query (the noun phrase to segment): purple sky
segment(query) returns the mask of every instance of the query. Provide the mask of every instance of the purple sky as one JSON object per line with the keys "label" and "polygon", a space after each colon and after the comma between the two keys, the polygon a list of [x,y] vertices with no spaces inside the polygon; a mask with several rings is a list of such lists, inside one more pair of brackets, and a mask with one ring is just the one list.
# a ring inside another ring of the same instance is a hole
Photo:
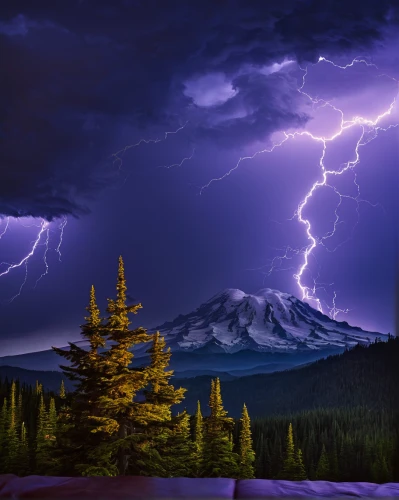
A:
{"label": "purple sky", "polygon": [[[394,102],[398,94],[399,66],[398,10],[389,0],[362,2],[279,1],[265,9],[262,1],[231,2],[77,1],[55,9],[45,2],[3,2],[0,12],[0,57],[5,77],[0,83],[0,154],[3,176],[0,188],[1,235],[0,246],[0,275],[31,252],[42,223],[44,231],[31,259],[0,277],[0,348],[3,355],[42,349],[78,338],[91,284],[95,284],[101,308],[114,293],[118,255],[124,255],[130,296],[144,305],[135,323],[153,327],[193,309],[223,288],[230,287],[253,293],[266,286],[302,297],[302,292],[317,299],[308,303],[328,313],[334,305],[349,312],[337,314],[337,318],[373,331],[393,332],[395,264],[397,260],[398,213],[399,105]],[[301,210],[302,203],[316,181],[327,185],[315,189]],[[342,172],[323,179],[321,159],[326,171]],[[299,218],[310,223],[310,239]],[[314,247],[304,263],[314,237]],[[59,240],[65,219],[62,246]],[[294,276],[300,271],[300,287]]]}

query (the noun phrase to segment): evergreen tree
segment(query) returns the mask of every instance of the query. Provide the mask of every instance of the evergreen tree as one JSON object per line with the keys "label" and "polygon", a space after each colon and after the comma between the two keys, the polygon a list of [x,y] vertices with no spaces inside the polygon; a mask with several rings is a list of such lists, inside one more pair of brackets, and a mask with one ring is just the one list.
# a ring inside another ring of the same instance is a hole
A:
{"label": "evergreen tree", "polygon": [[48,414],[45,405],[43,396],[43,392],[40,392],[40,399],[38,411],[37,425],[36,440],[36,470],[38,474],[45,474],[49,460],[48,431]]}
{"label": "evergreen tree", "polygon": [[57,423],[58,417],[55,404],[55,400],[53,396],[50,399],[50,403],[48,416],[48,420],[47,433],[49,437],[47,438],[53,441],[56,439]]}
{"label": "evergreen tree", "polygon": [[238,455],[233,452],[233,447],[229,435],[234,425],[233,419],[227,417],[227,412],[224,410],[220,390],[220,380],[217,378],[211,382],[211,392],[209,401],[209,405],[211,412],[206,421],[205,429],[204,450],[204,477],[237,477],[238,473]]}
{"label": "evergreen tree", "polygon": [[282,472],[280,473],[279,478],[282,479],[292,480],[296,474],[297,470],[297,464],[295,454],[294,440],[293,433],[293,428],[292,423],[290,423],[288,429],[286,441],[286,449]]}
{"label": "evergreen tree", "polygon": [[62,379],[60,387],[59,395],[60,399],[64,400],[66,397],[66,393],[65,389],[64,380]]}
{"label": "evergreen tree", "polygon": [[191,439],[190,430],[190,415],[185,411],[173,419],[173,426],[168,440],[166,449],[162,456],[167,477],[192,477],[196,459],[195,452],[195,446]]}
{"label": "evergreen tree", "polygon": [[18,468],[18,475],[23,476],[27,475],[29,472],[29,448],[28,443],[27,432],[26,427],[24,422],[21,422],[21,431],[19,444],[17,456]]}
{"label": "evergreen tree", "polygon": [[87,351],[71,343],[68,351],[53,347],[55,352],[69,361],[71,365],[67,366],[60,365],[68,379],[74,382],[74,390],[67,395],[65,389],[64,381],[62,380],[60,390],[60,398],[64,403],[61,409],[56,428],[57,446],[53,454],[53,462],[61,466],[62,456],[73,466],[75,470],[83,474],[97,461],[96,468],[100,461],[92,459],[91,455],[100,444],[101,436],[95,435],[96,425],[91,418],[101,415],[99,399],[101,394],[103,370],[105,369],[104,361],[99,349],[105,347],[106,337],[96,300],[94,287],[92,285],[90,293],[90,301],[87,310],[89,314],[85,319],[86,323],[80,326],[82,337],[89,342],[89,350]]}
{"label": "evergreen tree", "polygon": [[[186,389],[182,388],[176,389],[169,383],[174,370],[167,370],[171,356],[170,347],[165,351],[166,344],[164,339],[157,331],[153,336],[152,346],[149,350],[151,361],[150,366],[145,369],[146,390],[144,391],[145,401],[133,401],[133,413],[130,423],[133,427],[135,435],[130,450],[131,464],[129,468],[129,474],[143,474],[170,475],[169,461],[165,458],[169,453],[166,447],[170,446],[175,447],[173,443],[174,435],[178,441],[181,436],[181,432],[184,427],[180,420],[185,421],[185,413],[177,420],[172,420],[171,406],[179,403],[183,400]],[[146,453],[148,454],[143,462]]]}
{"label": "evergreen tree", "polygon": [[329,476],[329,480],[335,482],[333,481],[338,481],[340,475],[339,472],[339,465],[337,449],[335,442],[333,444],[331,453],[329,457],[330,471]]}
{"label": "evergreen tree", "polygon": [[18,399],[16,409],[16,415],[15,420],[16,428],[20,429],[22,422],[22,394],[21,389],[18,396]]}
{"label": "evergreen tree", "polygon": [[204,458],[203,454],[204,446],[204,424],[203,417],[201,411],[200,404],[200,400],[197,403],[197,408],[196,412],[194,416],[194,425],[193,434],[195,449],[195,456],[194,477],[200,477],[202,472]]}
{"label": "evergreen tree", "polygon": [[303,462],[303,457],[302,450],[298,448],[296,455],[296,459],[295,472],[293,478],[293,480],[298,481],[306,480],[307,479],[307,475],[305,466]]}
{"label": "evergreen tree", "polygon": [[16,391],[16,386],[15,381],[12,381],[10,400],[10,403],[8,411],[8,427],[6,435],[7,447],[7,452],[5,460],[6,464],[6,471],[11,473],[15,473],[18,468],[18,453],[19,443],[17,427],[17,414]]}
{"label": "evergreen tree", "polygon": [[7,399],[6,396],[3,401],[2,409],[0,415],[0,471],[5,471],[5,460],[8,453],[7,440],[7,434],[9,423],[9,417]]}
{"label": "evergreen tree", "polygon": [[241,422],[241,428],[239,442],[240,442],[239,451],[239,478],[244,479],[250,479],[254,478],[254,468],[255,454],[253,450],[253,444],[252,440],[250,419],[248,413],[246,405],[244,404],[242,413]]}
{"label": "evergreen tree", "polygon": [[126,306],[126,284],[123,261],[120,256],[119,263],[116,300],[108,299],[107,311],[109,316],[104,329],[112,346],[103,354],[103,371],[101,381],[101,395],[99,399],[99,414],[90,417],[96,427],[92,432],[101,433],[101,446],[94,449],[91,455],[92,466],[86,470],[86,474],[95,475],[124,475],[127,471],[132,444],[139,440],[134,428],[145,426],[151,415],[147,412],[143,412],[139,405],[133,401],[139,391],[147,386],[147,379],[148,369],[129,369],[134,354],[129,350],[136,345],[150,341],[151,337],[144,328],[130,329],[129,313],[135,314],[142,308],[141,304]]}
{"label": "evergreen tree", "polygon": [[326,451],[325,445],[323,443],[322,452],[317,466],[316,473],[316,479],[319,480],[326,480],[328,477],[330,473],[330,468],[328,458]]}

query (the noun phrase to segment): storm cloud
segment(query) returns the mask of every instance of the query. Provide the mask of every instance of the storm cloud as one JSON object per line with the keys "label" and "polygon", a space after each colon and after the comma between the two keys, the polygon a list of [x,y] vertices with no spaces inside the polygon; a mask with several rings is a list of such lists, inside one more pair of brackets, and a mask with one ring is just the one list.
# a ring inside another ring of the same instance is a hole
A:
{"label": "storm cloud", "polygon": [[[398,9],[393,2],[369,0],[360,3],[356,0],[304,1],[215,1],[97,1],[73,0],[55,8],[51,2],[40,0],[36,2],[3,1],[0,12],[0,56],[2,75],[0,82],[0,163],[2,170],[0,189],[0,215],[17,217],[42,217],[49,220],[65,215],[79,216],[88,212],[92,200],[117,178],[110,156],[119,147],[118,132],[126,125],[150,134],[153,127],[177,127],[188,118],[195,126],[197,140],[210,139],[225,148],[242,147],[268,138],[273,132],[286,128],[303,126],[308,118],[302,107],[302,95],[295,95],[296,77],[285,67],[280,71],[269,70],[289,60],[303,65],[316,62],[320,55],[328,57],[360,54],[383,42],[390,28],[398,24]],[[203,95],[208,84],[208,97]]]}

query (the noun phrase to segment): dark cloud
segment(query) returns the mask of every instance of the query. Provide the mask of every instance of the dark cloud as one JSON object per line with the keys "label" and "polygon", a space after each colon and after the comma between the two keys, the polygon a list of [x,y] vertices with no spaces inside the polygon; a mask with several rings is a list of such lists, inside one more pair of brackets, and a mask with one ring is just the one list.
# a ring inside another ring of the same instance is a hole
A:
{"label": "dark cloud", "polygon": [[[57,6],[46,0],[18,2],[3,1],[0,16],[0,57],[3,77],[0,82],[0,161],[3,176],[0,185],[0,212],[4,215],[54,218],[66,214],[80,215],[87,211],[87,202],[112,180],[111,170],[104,167],[115,143],[115,133],[127,124],[139,127],[167,124],[186,114],[190,99],[183,96],[184,82],[214,72],[222,72],[238,92],[231,100],[197,114],[199,135],[215,137],[223,145],[243,145],[259,140],[278,129],[303,124],[306,117],[298,111],[296,102],[290,102],[284,89],[292,83],[288,74],[266,76],[243,68],[261,68],[286,59],[315,62],[320,54],[327,56],[364,52],[383,37],[390,25],[398,22],[397,7],[387,0],[359,2],[355,0],[303,1],[279,1],[274,3],[261,1],[144,1],[71,1]],[[246,114],[237,118],[236,113],[245,108]]]}

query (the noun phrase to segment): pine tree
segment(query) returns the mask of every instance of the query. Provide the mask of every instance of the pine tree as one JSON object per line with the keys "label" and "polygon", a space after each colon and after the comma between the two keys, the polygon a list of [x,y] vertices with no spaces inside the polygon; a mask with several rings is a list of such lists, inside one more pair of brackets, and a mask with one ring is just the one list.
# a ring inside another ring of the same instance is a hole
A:
{"label": "pine tree", "polygon": [[194,477],[200,477],[202,472],[203,466],[204,457],[203,453],[204,449],[204,420],[201,411],[200,404],[200,400],[197,403],[197,408],[196,412],[194,416],[194,427],[193,434],[195,450],[195,456]]}
{"label": "pine tree", "polygon": [[227,412],[224,410],[220,390],[220,380],[217,378],[211,382],[211,392],[209,402],[209,406],[211,410],[210,416],[206,419],[204,446],[204,473],[205,477],[237,477],[238,473],[238,455],[233,452],[232,444],[229,438],[230,433],[234,425],[233,419],[227,417]]}
{"label": "pine tree", "polygon": [[92,432],[101,433],[102,439],[101,446],[96,448],[91,455],[93,466],[86,470],[86,474],[105,475],[126,474],[129,463],[130,449],[133,443],[138,441],[135,427],[145,426],[150,415],[144,411],[142,415],[141,408],[132,401],[139,391],[147,386],[147,369],[129,369],[134,354],[129,350],[136,345],[150,341],[151,337],[144,328],[130,329],[129,313],[135,314],[142,308],[141,304],[126,306],[126,284],[123,261],[120,256],[119,263],[116,300],[108,299],[107,311],[110,315],[104,328],[108,339],[112,344],[109,350],[104,353],[103,358],[104,369],[101,381],[101,394],[99,401],[100,415],[91,416],[92,421],[97,426]]}
{"label": "pine tree", "polygon": [[292,423],[290,423],[289,426],[286,441],[286,447],[285,458],[283,464],[283,468],[279,478],[282,479],[292,480],[295,475],[297,471],[297,464],[295,454],[293,431]]}
{"label": "pine tree", "polygon": [[306,480],[307,478],[306,469],[303,460],[302,450],[298,448],[296,455],[296,459],[295,472],[293,478],[293,480],[298,481]]}
{"label": "pine tree", "polygon": [[22,394],[21,389],[18,396],[18,400],[16,408],[16,416],[15,420],[16,426],[19,429],[22,423]]}
{"label": "pine tree", "polygon": [[58,417],[55,404],[55,400],[52,396],[50,399],[50,403],[48,417],[48,421],[47,432],[49,437],[47,438],[53,441],[56,439],[57,423]]}
{"label": "pine tree", "polygon": [[190,430],[190,415],[185,411],[173,419],[173,426],[169,437],[166,444],[166,448],[162,455],[164,465],[167,477],[188,477],[192,476],[195,463],[195,446],[191,439]]}
{"label": "pine tree", "polygon": [[93,434],[97,427],[91,417],[101,415],[99,400],[101,393],[103,371],[105,367],[103,357],[98,350],[106,346],[106,333],[103,327],[100,312],[97,306],[94,287],[92,285],[90,293],[90,302],[86,309],[89,314],[85,319],[86,323],[81,326],[82,337],[90,343],[88,352],[75,344],[69,342],[70,350],[66,351],[53,347],[55,352],[69,361],[69,366],[60,365],[66,377],[73,382],[75,386],[73,391],[67,395],[65,389],[64,381],[62,380],[60,390],[60,397],[63,403],[58,420],[56,436],[57,446],[53,454],[53,462],[61,467],[62,457],[77,471],[83,474],[93,465],[93,459],[89,457],[99,445],[102,436]]}
{"label": "pine tree", "polygon": [[62,379],[60,387],[59,395],[60,399],[64,400],[66,397],[66,393],[65,389],[64,380]]}
{"label": "pine tree", "polygon": [[330,468],[328,458],[326,451],[325,445],[323,443],[322,452],[317,466],[316,473],[316,479],[319,480],[326,480],[328,477],[330,473]]}
{"label": "pine tree", "polygon": [[239,442],[240,440],[239,457],[239,479],[250,479],[254,478],[254,468],[255,454],[253,450],[253,444],[252,440],[250,420],[247,409],[246,405],[244,404],[242,413],[241,422],[241,428]]}
{"label": "pine tree", "polygon": [[16,386],[15,381],[12,381],[10,399],[10,405],[8,411],[8,427],[6,435],[7,446],[6,465],[6,472],[13,473],[17,472],[18,466],[18,453],[19,443],[17,427],[17,414],[16,391]]}
{"label": "pine tree", "polygon": [[37,423],[36,440],[36,470],[38,474],[45,474],[49,460],[48,437],[48,414],[45,405],[43,396],[43,392],[40,392],[40,398],[39,403]]}
{"label": "pine tree", "polygon": [[334,440],[332,447],[332,450],[330,455],[329,458],[330,469],[329,478],[330,481],[338,481],[339,477],[339,465],[337,449],[336,445]]}
{"label": "pine tree", "polygon": [[18,475],[23,476],[27,475],[29,472],[29,450],[27,434],[26,426],[24,422],[21,422],[21,431],[17,457],[18,465]]}
{"label": "pine tree", "polygon": [[5,471],[5,461],[8,454],[7,437],[7,433],[9,424],[8,402],[6,396],[3,401],[2,409],[0,415],[0,471]]}
{"label": "pine tree", "polygon": [[[172,419],[171,405],[179,404],[183,399],[186,389],[182,388],[177,389],[169,383],[174,370],[167,370],[171,356],[170,347],[165,351],[166,344],[164,339],[157,331],[153,336],[152,347],[147,351],[150,355],[151,361],[150,366],[145,369],[146,390],[144,391],[145,401],[132,403],[133,411],[130,423],[133,427],[135,435],[130,450],[131,465],[129,469],[129,474],[143,474],[170,475],[170,469],[168,460],[164,458],[169,453],[166,447],[171,446],[176,447],[173,443],[174,435],[178,440],[180,435],[181,419]],[[147,453],[149,454],[143,462],[143,456]],[[143,466],[145,462],[147,467]]]}

